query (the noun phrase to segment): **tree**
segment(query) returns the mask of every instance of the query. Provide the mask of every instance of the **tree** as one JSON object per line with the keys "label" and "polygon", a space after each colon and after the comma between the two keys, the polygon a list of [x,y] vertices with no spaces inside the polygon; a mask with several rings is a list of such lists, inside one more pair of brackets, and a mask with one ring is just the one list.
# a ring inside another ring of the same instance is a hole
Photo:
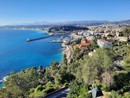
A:
{"label": "tree", "polygon": [[45,88],[41,85],[39,85],[35,88],[30,89],[30,91],[29,98],[41,98],[45,96],[46,94],[44,91]]}
{"label": "tree", "polygon": [[127,46],[125,51],[126,51],[127,56],[130,56],[130,45]]}
{"label": "tree", "polygon": [[123,62],[123,63],[126,67],[130,67],[130,45],[128,45],[125,50],[126,54],[126,56]]}
{"label": "tree", "polygon": [[122,32],[124,32],[124,36],[128,37],[129,39],[130,33],[130,27],[127,28],[123,30],[125,31]]}
{"label": "tree", "polygon": [[122,98],[124,96],[119,95],[116,91],[112,91],[111,93],[112,94],[107,97],[109,98]]}
{"label": "tree", "polygon": [[79,82],[75,80],[76,81],[74,81],[70,84],[70,88],[69,97],[67,98],[91,98],[89,94],[88,93],[88,88],[87,90],[88,87],[84,85],[84,84]]}
{"label": "tree", "polygon": [[61,83],[61,79],[62,79],[60,74],[58,72],[54,78],[54,82],[58,87]]}
{"label": "tree", "polygon": [[107,72],[104,72],[101,76],[102,80],[101,78],[102,82],[102,83],[106,84],[108,88],[110,86],[114,83],[114,80],[112,76],[109,72],[105,71]]}
{"label": "tree", "polygon": [[35,67],[31,67],[33,68],[30,68],[23,70],[18,73],[11,74],[7,79],[7,81],[3,84],[5,84],[5,88],[7,88],[6,91],[10,93],[12,97],[13,98],[17,98],[21,96],[22,97],[27,97],[28,93],[31,88],[36,87],[39,83],[39,79],[38,81],[39,77]]}
{"label": "tree", "polygon": [[75,49],[74,50],[74,55],[76,55],[81,51],[79,50],[81,49],[77,48]]}
{"label": "tree", "polygon": [[79,48],[75,48],[77,49],[74,49],[74,53],[73,58],[74,56],[74,61],[75,61],[82,58],[84,53],[83,54],[83,50],[82,52]]}
{"label": "tree", "polygon": [[84,82],[87,84],[91,83],[92,85],[94,83],[96,78],[97,78],[98,72],[98,70],[99,66],[97,65],[98,63],[96,59],[91,57],[86,61],[86,62],[83,67],[82,72]]}
{"label": "tree", "polygon": [[67,61],[66,54],[64,54],[63,60],[63,64],[67,65]]}
{"label": "tree", "polygon": [[124,35],[123,32],[119,32],[119,36],[123,36]]}
{"label": "tree", "polygon": [[97,48],[98,48],[97,42],[94,40],[91,44],[91,46],[93,50]]}
{"label": "tree", "polygon": [[112,65],[112,58],[114,58],[112,51],[109,50],[111,49],[105,48],[100,48],[98,49],[97,49],[95,54],[92,56],[86,59],[86,63],[83,65],[82,72],[84,81],[89,84],[90,83],[92,84],[97,80],[103,81],[101,80],[100,79],[101,75],[106,71],[110,72],[109,71],[109,70]]}
{"label": "tree", "polygon": [[130,79],[129,75],[130,77],[130,72],[126,72],[128,73],[119,73],[114,75],[114,83],[112,87],[111,86],[112,89],[117,91],[117,90],[121,92],[119,93],[129,92],[130,88],[129,89],[130,85]]}
{"label": "tree", "polygon": [[39,66],[38,71],[39,76],[42,80],[44,74],[46,70],[41,66]]}
{"label": "tree", "polygon": [[56,61],[54,63],[53,61],[50,65],[50,68],[52,71],[58,68],[59,63]]}
{"label": "tree", "polygon": [[127,56],[124,60],[123,64],[124,64],[125,67],[130,67],[130,56]]}

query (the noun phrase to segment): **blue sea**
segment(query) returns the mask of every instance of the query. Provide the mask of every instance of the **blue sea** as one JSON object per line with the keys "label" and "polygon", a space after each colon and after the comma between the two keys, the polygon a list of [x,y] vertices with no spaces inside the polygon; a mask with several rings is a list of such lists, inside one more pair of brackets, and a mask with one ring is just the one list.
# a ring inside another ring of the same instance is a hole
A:
{"label": "blue sea", "polygon": [[49,66],[51,62],[56,61],[61,62],[62,60],[63,54],[61,50],[62,50],[61,45],[60,43],[50,43],[48,42],[52,40],[61,36],[57,36],[35,41],[30,42],[26,42],[26,39],[29,38],[36,38],[38,37],[49,36],[43,32],[39,31],[31,30],[0,30],[0,79],[1,79],[5,76],[9,74],[9,73],[13,71],[17,72],[23,69],[28,68],[34,66],[39,67],[37,66],[41,65],[44,67],[45,67]]}
{"label": "blue sea", "polygon": [[3,83],[1,81],[0,83],[0,88],[4,87],[3,86]]}

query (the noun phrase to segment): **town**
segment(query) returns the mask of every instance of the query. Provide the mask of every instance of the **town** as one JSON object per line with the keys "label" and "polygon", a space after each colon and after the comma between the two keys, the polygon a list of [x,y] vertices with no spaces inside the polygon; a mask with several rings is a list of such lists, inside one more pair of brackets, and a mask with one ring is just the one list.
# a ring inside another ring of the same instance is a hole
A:
{"label": "town", "polygon": [[[25,93],[24,97],[25,96],[29,96],[29,98],[44,98],[42,97],[51,98],[57,96],[56,98],[68,97],[69,98],[76,98],[76,96],[83,98],[96,98],[100,97],[105,98],[129,98],[129,87],[130,87],[129,83],[130,61],[129,63],[130,57],[130,28],[128,24],[103,24],[99,25],[90,26],[82,25],[53,25],[39,28],[37,27],[25,28],[27,27],[13,28],[14,29],[18,29],[27,30],[25,29],[34,30],[39,30],[42,32],[47,33],[48,36],[37,38],[31,39],[27,39],[27,42],[37,41],[38,40],[42,40],[54,36],[58,36],[60,37],[53,40],[48,43],[61,43],[62,48],[64,55],[63,59],[61,63],[56,62],[52,62],[50,66],[45,68],[40,65],[37,71],[35,67],[26,69],[20,72],[12,74],[2,81],[0,81],[5,83],[5,88],[4,88],[0,89],[0,96],[8,96],[11,98],[18,96],[24,96],[21,95],[24,91]],[[18,95],[12,92],[11,91],[12,95],[11,95],[5,91],[16,89],[19,87],[22,93],[17,91]],[[17,80],[17,77],[21,77],[25,80]],[[8,85],[14,85],[14,89],[10,86]],[[30,76],[32,77],[28,77],[28,73]],[[26,86],[20,86],[24,84]],[[17,81],[16,83],[13,81]],[[25,91],[29,91],[27,93]]]}
{"label": "town", "polygon": [[[96,70],[95,68],[97,68],[99,72],[100,71],[98,68],[102,68],[103,72],[100,73],[100,76],[95,76],[97,77],[91,76],[91,77],[95,78],[94,80],[90,82],[87,81],[88,84],[94,85],[96,84],[97,86],[92,86],[89,92],[90,93],[92,93],[92,98],[96,98],[93,91],[94,89],[100,89],[101,92],[101,96],[106,96],[110,95],[107,91],[106,89],[109,88],[110,84],[113,84],[115,80],[114,81],[114,76],[110,76],[110,72],[118,75],[119,74],[129,73],[129,54],[130,53],[125,50],[129,51],[130,35],[130,25],[125,23],[121,24],[109,23],[108,24],[94,25],[86,25],[82,24],[72,25],[59,25],[37,26],[33,26],[25,27],[27,26],[17,27],[8,27],[5,29],[16,29],[25,30],[29,29],[30,30],[38,30],[44,32],[48,34],[48,36],[44,37],[37,38],[31,39],[27,39],[27,42],[41,40],[54,36],[60,36],[60,37],[49,42],[57,43],[61,43],[62,48],[64,55],[63,61],[60,65],[56,63],[51,63],[53,64],[49,67],[45,68],[40,68],[40,75],[45,78],[41,79],[40,83],[45,84],[49,82],[47,81],[52,81],[49,79],[51,78],[55,79],[56,77],[59,79],[61,78],[56,76],[58,75],[68,75],[72,74],[72,76],[76,78],[76,79],[81,79],[84,81],[84,74],[79,78],[79,75],[76,73],[79,72],[79,67],[81,67],[86,68],[86,67],[82,65],[86,64],[83,62],[90,62],[85,58],[91,59],[92,57],[92,62],[96,64],[93,70],[92,69],[86,70],[87,73],[91,73],[93,76],[95,73],[88,72],[91,71]],[[103,64],[101,63],[98,64],[102,64],[98,67],[97,64],[93,59],[101,58],[107,61],[102,61],[98,60],[96,61],[103,62],[104,62],[103,66],[100,66]],[[101,81],[100,81],[99,77],[102,77],[102,83],[101,85],[105,84],[106,86],[104,90],[103,90],[102,86],[101,89],[98,87]],[[50,78],[48,78],[43,76],[49,71],[51,73],[48,77]],[[63,80],[69,82],[63,82],[64,85],[64,83],[68,83],[74,79],[72,78],[68,79],[70,80]],[[96,57],[93,57],[97,54],[98,54],[105,57]],[[62,90],[68,90],[68,88],[66,85],[64,89]],[[106,67],[103,67],[106,62],[107,63],[108,63]],[[74,64],[79,64],[77,68],[72,66],[77,66]],[[65,71],[66,74],[60,73],[60,69],[63,73]],[[53,93],[52,95],[48,95],[50,93],[47,93],[47,97],[48,96],[53,96]],[[99,82],[94,83],[95,79],[97,81],[98,79]],[[62,85],[60,83],[61,87],[57,87],[62,89]],[[57,75],[54,71],[58,71]],[[89,78],[86,74],[85,77]],[[109,55],[113,55],[112,57],[110,56],[109,58]],[[68,71],[66,73],[66,67]],[[85,70],[81,68],[83,72]],[[109,75],[109,79],[105,79],[108,77]],[[125,93],[123,92],[119,90],[119,92]],[[94,66],[90,63],[89,65]],[[114,90],[115,88],[117,89],[119,87],[115,87]],[[128,91],[125,88],[126,92]],[[81,64],[78,62],[82,62]],[[74,71],[75,70],[77,70],[77,72]],[[50,98],[52,97],[48,97],[46,98]],[[102,98],[106,98],[108,97],[104,97]],[[113,53],[110,52],[113,51]],[[62,81],[61,80],[57,80],[60,81]],[[102,54],[99,53],[101,52]],[[69,68],[72,67],[74,68]],[[87,67],[90,68],[92,67]],[[105,71],[108,70],[110,71]],[[67,93],[66,91],[65,94]],[[29,95],[32,96],[34,95]]]}
{"label": "town", "polygon": [[[130,37],[125,35],[123,35],[123,30],[125,30],[128,26],[129,25],[124,25],[108,24],[104,25],[103,23],[103,25],[95,26],[80,26],[80,29],[82,30],[74,30],[76,29],[71,30],[63,30],[65,29],[64,27],[70,28],[70,29],[73,27],[71,26],[54,26],[61,29],[53,29],[52,31],[52,27],[45,28],[46,32],[48,32],[49,36],[51,34],[62,34],[64,35],[60,38],[58,38],[52,41],[53,42],[61,42],[62,44],[63,50],[66,52],[64,52],[67,56],[68,62],[70,62],[73,57],[71,52],[75,49],[78,48],[82,50],[85,49],[86,49],[86,52],[89,46],[94,43],[98,45],[97,46],[101,48],[105,46],[106,47],[112,47],[115,43],[116,42],[125,43],[129,42]],[[94,49],[93,51],[92,51],[87,55],[92,55],[95,51]],[[62,37],[66,34],[69,35],[66,37]],[[73,43],[78,42],[75,44]]]}
{"label": "town", "polygon": [[0,98],[130,98],[130,0],[1,0],[0,5]]}

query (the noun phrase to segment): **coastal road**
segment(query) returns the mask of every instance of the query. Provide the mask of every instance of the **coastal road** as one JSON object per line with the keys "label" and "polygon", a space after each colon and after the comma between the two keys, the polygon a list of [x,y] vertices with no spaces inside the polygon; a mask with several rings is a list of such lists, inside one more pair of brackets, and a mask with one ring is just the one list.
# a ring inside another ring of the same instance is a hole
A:
{"label": "coastal road", "polygon": [[72,46],[69,46],[71,55],[70,58],[73,59],[73,50]]}
{"label": "coastal road", "polygon": [[67,98],[67,93],[69,89],[66,87],[64,88],[59,90],[45,97],[48,98]]}
{"label": "coastal road", "polygon": [[68,56],[67,54],[68,58],[67,56],[68,60],[68,63],[70,63],[70,61],[73,57],[73,51],[72,46],[69,45],[67,46],[68,50]]}

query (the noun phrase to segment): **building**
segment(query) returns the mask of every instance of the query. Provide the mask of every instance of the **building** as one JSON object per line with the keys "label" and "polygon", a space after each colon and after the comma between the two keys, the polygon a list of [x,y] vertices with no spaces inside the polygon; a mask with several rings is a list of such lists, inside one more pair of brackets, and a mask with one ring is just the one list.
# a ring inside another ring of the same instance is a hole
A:
{"label": "building", "polygon": [[117,40],[123,42],[127,42],[128,40],[128,38],[126,37],[121,36],[123,37],[117,37]]}
{"label": "building", "polygon": [[71,41],[70,40],[70,39],[66,37],[66,39],[65,37],[62,41],[65,45],[69,45]]}
{"label": "building", "polygon": [[73,33],[69,36],[75,40],[80,39],[83,37],[83,36],[75,34],[76,33]]}
{"label": "building", "polygon": [[90,45],[93,41],[94,40],[87,40],[87,39],[83,37],[81,40],[81,43],[79,44],[79,48],[85,47]]}
{"label": "building", "polygon": [[76,44],[74,47],[74,48],[78,48],[81,49],[90,45],[93,41],[94,40],[87,40],[84,36],[81,40],[80,44]]}
{"label": "building", "polygon": [[107,41],[103,39],[99,39],[98,38],[97,43],[100,48],[105,47],[111,47],[112,46],[112,42]]}
{"label": "building", "polygon": [[103,94],[100,88],[98,87],[96,87],[91,90],[92,94],[92,98],[102,98]]}

